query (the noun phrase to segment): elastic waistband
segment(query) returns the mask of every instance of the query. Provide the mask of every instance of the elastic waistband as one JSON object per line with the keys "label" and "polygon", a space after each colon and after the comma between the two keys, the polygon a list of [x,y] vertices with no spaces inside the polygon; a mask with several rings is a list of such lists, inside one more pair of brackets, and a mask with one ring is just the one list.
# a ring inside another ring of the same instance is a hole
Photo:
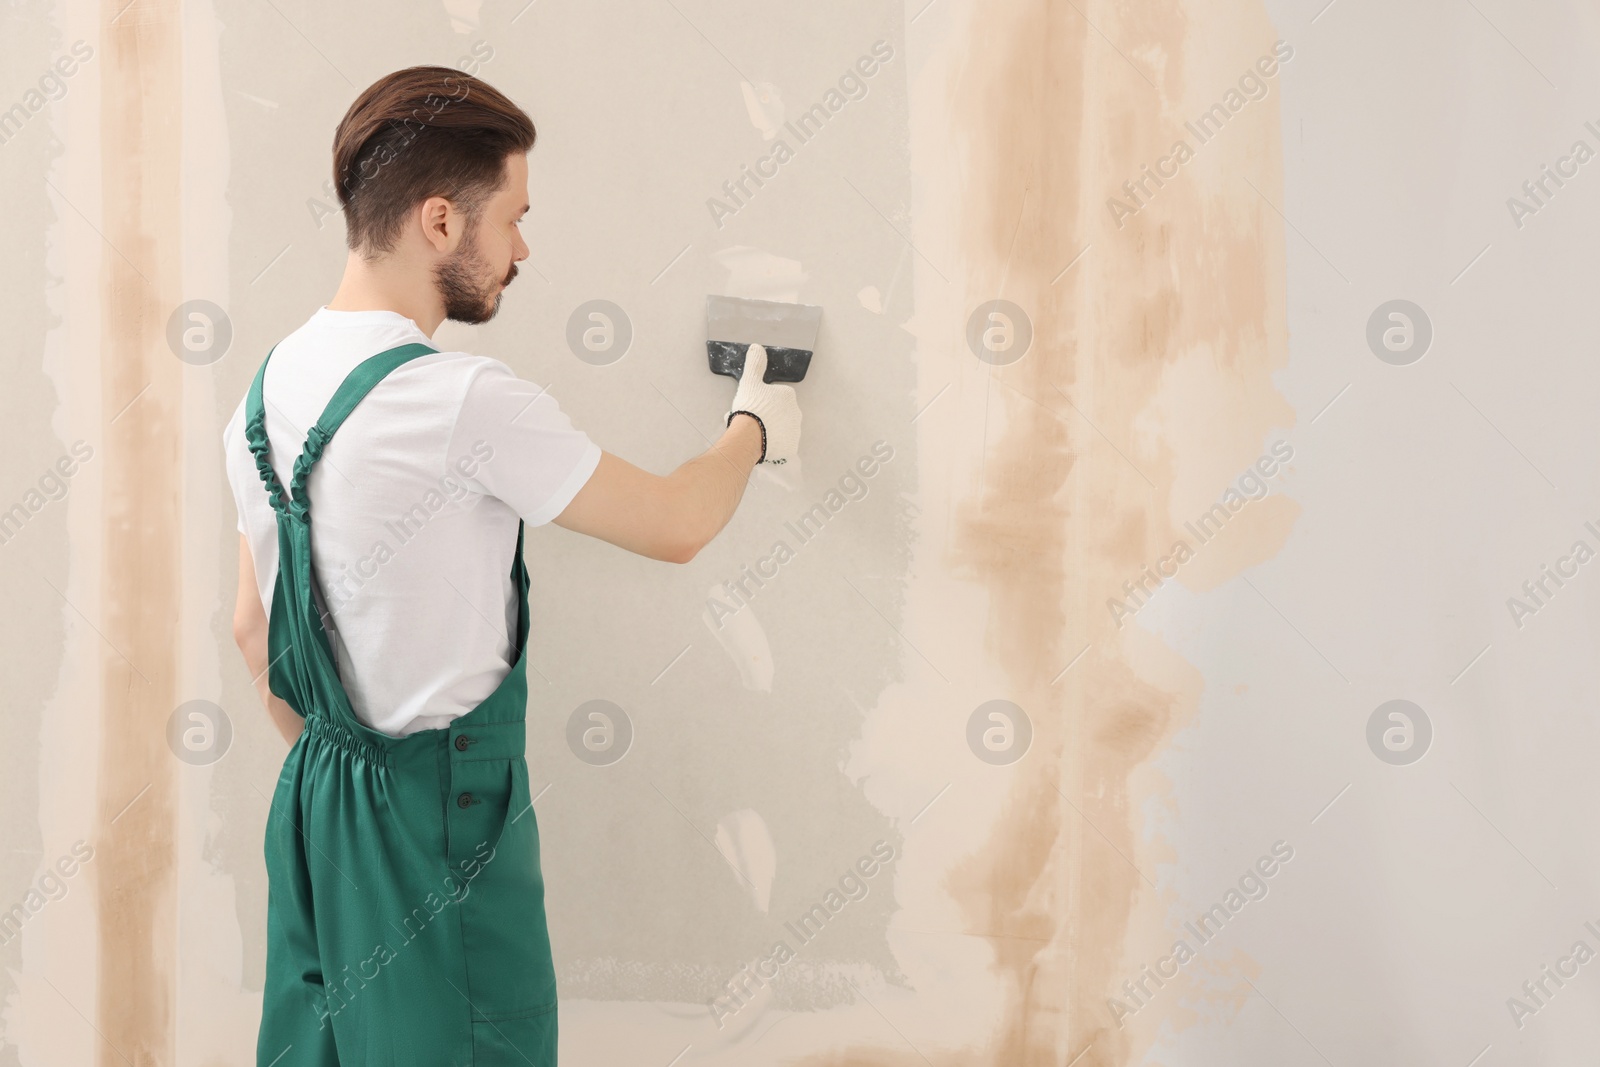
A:
{"label": "elastic waistband", "polygon": [[387,747],[376,744],[360,736],[346,725],[321,714],[314,713],[305,717],[305,729],[307,733],[334,744],[350,753],[378,766],[387,767],[391,766],[390,754]]}
{"label": "elastic waistband", "polygon": [[452,760],[463,762],[512,759],[524,756],[526,751],[526,721],[476,722],[471,714],[458,719],[448,727],[422,731],[398,738],[369,739],[346,724],[322,714],[314,713],[306,717],[305,728],[307,732],[375,765],[387,768],[393,766],[395,751],[416,753],[437,746],[444,746]]}

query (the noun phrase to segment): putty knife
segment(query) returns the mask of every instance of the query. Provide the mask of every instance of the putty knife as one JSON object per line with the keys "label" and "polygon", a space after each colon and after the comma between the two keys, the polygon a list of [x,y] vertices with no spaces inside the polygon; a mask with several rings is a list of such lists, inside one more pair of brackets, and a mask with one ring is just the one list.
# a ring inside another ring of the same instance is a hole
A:
{"label": "putty knife", "polygon": [[743,371],[746,352],[751,343],[764,345],[767,353],[766,383],[802,381],[812,359],[823,309],[817,306],[709,294],[706,301],[708,361],[712,372],[738,379]]}

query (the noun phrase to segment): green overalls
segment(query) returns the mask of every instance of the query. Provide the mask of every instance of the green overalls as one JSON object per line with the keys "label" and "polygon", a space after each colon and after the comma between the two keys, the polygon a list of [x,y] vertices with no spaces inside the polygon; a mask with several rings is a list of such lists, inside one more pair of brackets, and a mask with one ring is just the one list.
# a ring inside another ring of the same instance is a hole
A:
{"label": "green overalls", "polygon": [[270,463],[262,395],[265,360],[246,399],[246,436],[277,519],[279,562],[269,624],[269,688],[305,718],[305,729],[288,754],[273,795],[264,844],[269,883],[265,985],[257,1067],[553,1067],[557,1060],[557,991],[545,916],[538,834],[525,758],[526,658],[529,617],[521,522],[512,572],[520,605],[513,666],[493,694],[449,726],[395,738],[358,722],[338,675],[313,591],[307,475],[340,425],[366,394],[393,368],[435,349],[411,343],[373,356],[349,373],[314,426],[296,463],[287,501]]}

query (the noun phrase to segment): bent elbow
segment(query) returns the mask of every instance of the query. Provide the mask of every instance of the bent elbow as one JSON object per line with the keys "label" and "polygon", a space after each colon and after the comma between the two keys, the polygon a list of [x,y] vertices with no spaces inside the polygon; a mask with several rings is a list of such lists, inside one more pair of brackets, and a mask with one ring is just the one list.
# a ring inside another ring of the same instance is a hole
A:
{"label": "bent elbow", "polygon": [[694,560],[698,554],[715,536],[715,531],[708,530],[703,515],[681,496],[667,502],[660,525],[664,550],[658,558],[676,564],[686,564]]}
{"label": "bent elbow", "polygon": [[234,641],[239,650],[248,655],[254,647],[265,644],[261,619],[248,611],[235,611],[232,622],[232,632]]}
{"label": "bent elbow", "polygon": [[694,560],[698,554],[713,538],[715,534],[708,534],[701,525],[689,518],[671,525],[675,532],[668,539],[667,549],[662,558],[669,562],[680,564],[686,564]]}
{"label": "bent elbow", "polygon": [[248,622],[239,615],[235,614],[232,621],[232,634],[235,645],[242,649],[248,644],[249,632]]}
{"label": "bent elbow", "polygon": [[704,544],[697,541],[686,541],[679,544],[663,557],[665,561],[677,564],[687,564],[693,561]]}

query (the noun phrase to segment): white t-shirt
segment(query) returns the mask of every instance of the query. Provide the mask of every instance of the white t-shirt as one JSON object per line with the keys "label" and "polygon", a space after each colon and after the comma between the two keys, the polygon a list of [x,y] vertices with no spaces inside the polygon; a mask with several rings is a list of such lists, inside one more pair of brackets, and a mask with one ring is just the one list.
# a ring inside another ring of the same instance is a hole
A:
{"label": "white t-shirt", "polygon": [[[511,577],[519,515],[530,528],[547,522],[563,511],[597,466],[602,450],[564,414],[546,389],[519,378],[501,360],[442,350],[404,362],[374,387],[337,430],[308,478],[314,578],[329,616],[330,644],[356,717],[376,730],[395,736],[446,726],[489,696],[510,669],[519,607]],[[286,493],[307,433],[346,376],[363,360],[400,344],[432,342],[411,319],[391,311],[336,311],[323,307],[273,350],[262,385],[271,463]],[[227,472],[269,620],[278,564],[276,517],[244,435],[245,403],[242,399],[223,433]]]}

